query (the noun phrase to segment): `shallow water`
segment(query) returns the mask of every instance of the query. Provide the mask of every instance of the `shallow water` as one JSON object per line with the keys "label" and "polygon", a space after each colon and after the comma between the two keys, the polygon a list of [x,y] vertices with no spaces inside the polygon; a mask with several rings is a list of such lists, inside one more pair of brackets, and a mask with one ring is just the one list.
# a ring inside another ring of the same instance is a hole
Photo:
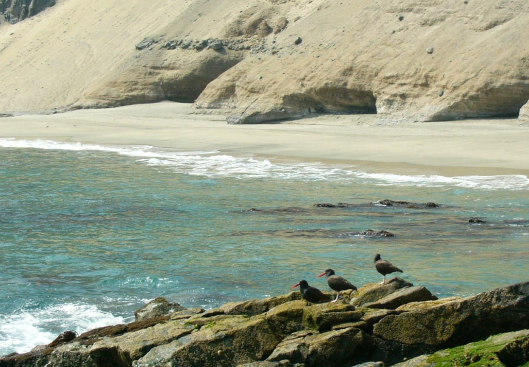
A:
{"label": "shallow water", "polygon": [[[529,181],[526,176],[458,177],[376,174],[365,173],[352,166],[338,166],[229,156],[218,152],[177,152],[145,147],[118,147],[0,139],[0,321],[0,355],[15,351],[22,352],[53,340],[58,333],[70,329],[80,332],[99,326],[130,321],[134,311],[151,298],[162,296],[187,306],[215,307],[225,302],[287,293],[301,278],[322,289],[326,282],[315,277],[329,266],[356,285],[382,280],[371,263],[377,252],[404,270],[404,278],[413,283],[424,285],[441,297],[455,295],[466,296],[528,279],[527,263],[529,256]],[[433,202],[442,204],[440,208],[418,209],[379,206],[371,203],[386,198],[420,203]],[[396,237],[370,238],[354,234],[367,229],[391,231]],[[339,203],[366,204],[347,208],[316,208],[315,203]],[[471,217],[486,219],[486,224],[468,224]]]}

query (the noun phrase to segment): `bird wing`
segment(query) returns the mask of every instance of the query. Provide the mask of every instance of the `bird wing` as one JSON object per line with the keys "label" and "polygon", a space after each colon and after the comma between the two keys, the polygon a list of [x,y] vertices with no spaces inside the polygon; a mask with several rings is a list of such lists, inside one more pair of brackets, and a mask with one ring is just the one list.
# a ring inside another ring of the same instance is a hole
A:
{"label": "bird wing", "polygon": [[333,275],[328,278],[327,281],[330,288],[336,291],[341,291],[350,289],[357,290],[357,287],[356,287],[344,278],[340,276]]}
{"label": "bird wing", "polygon": [[330,297],[326,295],[318,289],[313,287],[310,287],[306,289],[304,294],[304,298],[310,302],[317,303],[317,302],[328,301]]}
{"label": "bird wing", "polygon": [[388,261],[382,260],[380,260],[375,263],[375,266],[378,272],[384,275],[389,274],[395,272],[403,272],[402,270],[398,268]]}

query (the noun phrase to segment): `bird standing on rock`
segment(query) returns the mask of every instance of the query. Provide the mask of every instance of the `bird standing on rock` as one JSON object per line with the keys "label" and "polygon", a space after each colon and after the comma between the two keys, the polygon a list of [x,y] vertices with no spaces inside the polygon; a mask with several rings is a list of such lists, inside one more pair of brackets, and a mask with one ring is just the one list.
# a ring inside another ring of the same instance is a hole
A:
{"label": "bird standing on rock", "polygon": [[379,273],[383,275],[383,282],[380,284],[385,284],[385,279],[386,275],[394,272],[398,272],[402,273],[403,271],[395,266],[391,263],[389,261],[383,260],[382,259],[380,254],[376,254],[374,261],[376,269]]}
{"label": "bird standing on rock", "polygon": [[328,284],[330,288],[336,292],[336,299],[331,302],[335,302],[339,299],[340,291],[352,289],[353,290],[357,290],[357,287],[352,284],[344,278],[340,276],[336,275],[333,269],[326,269],[325,272],[319,275],[318,278],[325,276]]}
{"label": "bird standing on rock", "polygon": [[309,286],[308,282],[306,280],[302,280],[297,284],[292,287],[292,290],[300,285],[300,291],[304,300],[313,303],[327,302],[329,301],[329,297],[323,293],[318,289],[314,287]]}

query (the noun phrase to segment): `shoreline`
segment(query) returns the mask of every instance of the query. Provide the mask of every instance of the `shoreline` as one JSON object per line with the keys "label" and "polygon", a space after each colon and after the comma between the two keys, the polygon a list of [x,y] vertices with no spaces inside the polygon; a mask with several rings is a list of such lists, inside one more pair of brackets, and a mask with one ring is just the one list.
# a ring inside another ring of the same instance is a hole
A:
{"label": "shoreline", "polygon": [[0,118],[0,138],[37,139],[110,145],[148,145],[156,147],[183,150],[214,150],[235,155],[251,154],[256,157],[271,159],[290,160],[353,165],[364,171],[416,175],[420,174],[449,176],[474,175],[529,175],[529,146],[524,142],[529,141],[529,128],[516,119],[497,119],[418,123],[403,123],[392,125],[377,124],[376,115],[325,115],[280,123],[251,125],[227,125],[224,115],[195,109],[191,105],[171,102],[162,102],[156,104],[136,105],[107,109],[75,111],[49,115],[21,115]]}

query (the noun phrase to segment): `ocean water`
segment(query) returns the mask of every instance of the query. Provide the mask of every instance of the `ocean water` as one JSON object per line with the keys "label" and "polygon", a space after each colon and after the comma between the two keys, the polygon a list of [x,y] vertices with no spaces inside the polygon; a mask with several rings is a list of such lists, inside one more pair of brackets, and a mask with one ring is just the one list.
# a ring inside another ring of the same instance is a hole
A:
{"label": "ocean water", "polygon": [[[0,139],[0,354],[28,351],[36,345],[48,343],[64,330],[82,332],[95,327],[132,321],[134,310],[159,295],[188,307],[214,308],[225,302],[284,294],[302,278],[325,290],[327,284],[316,276],[329,267],[358,286],[381,280],[372,263],[377,252],[405,271],[402,277],[413,283],[425,286],[439,296],[466,296],[529,279],[529,179],[523,175],[454,177],[368,173],[354,167],[226,155],[222,152],[191,152],[164,150],[146,146],[117,147],[8,139]],[[433,202],[441,204],[440,208],[420,209],[390,207],[374,204],[381,199],[403,200],[420,203]],[[374,239],[357,234],[366,229],[391,231],[396,237]],[[343,203],[359,204],[349,208],[317,208],[314,203]],[[473,216],[486,220],[484,224],[467,223]]]}

